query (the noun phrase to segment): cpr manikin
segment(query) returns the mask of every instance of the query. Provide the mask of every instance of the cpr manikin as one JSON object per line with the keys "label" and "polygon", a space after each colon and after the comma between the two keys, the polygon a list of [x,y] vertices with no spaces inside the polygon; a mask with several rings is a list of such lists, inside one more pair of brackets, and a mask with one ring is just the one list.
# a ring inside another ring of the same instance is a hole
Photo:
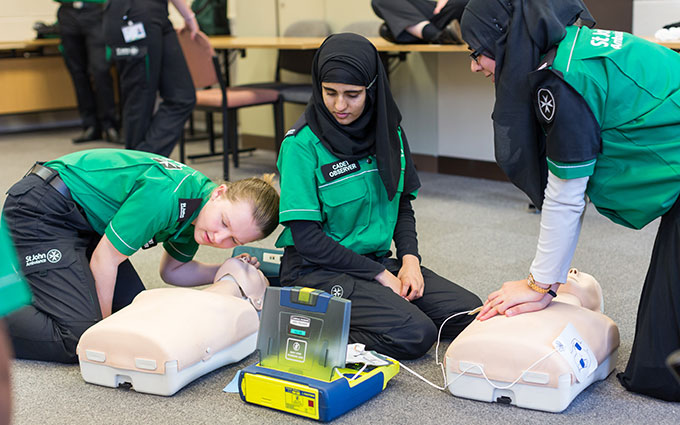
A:
{"label": "cpr manikin", "polygon": [[619,332],[614,322],[602,313],[602,292],[600,284],[590,275],[571,268],[566,284],[560,285],[557,296],[545,310],[510,317],[499,315],[485,321],[474,321],[449,346],[445,359],[448,388],[454,395],[478,400],[508,403],[527,408],[557,412],[564,410],[579,393],[593,382],[606,378],[615,366],[619,341]]}
{"label": "cpr manikin", "polygon": [[213,284],[202,290],[183,288],[158,288],[141,292],[131,304],[93,326],[82,335],[77,348],[82,375],[86,382],[115,387],[128,382],[136,391],[162,395],[171,395],[196,378],[224,365],[242,360],[255,350],[259,319],[258,311],[262,308],[264,293],[269,283],[260,270],[239,258],[229,258],[218,270]]}

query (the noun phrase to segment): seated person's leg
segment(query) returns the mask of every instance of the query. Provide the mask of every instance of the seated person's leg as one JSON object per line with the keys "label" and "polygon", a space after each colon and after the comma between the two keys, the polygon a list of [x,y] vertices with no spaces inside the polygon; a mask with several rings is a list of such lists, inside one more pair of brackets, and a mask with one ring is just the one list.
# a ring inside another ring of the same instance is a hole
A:
{"label": "seated person's leg", "polygon": [[436,2],[428,0],[373,0],[372,5],[376,14],[386,22],[381,28],[380,32],[381,36],[389,41],[401,44],[423,42],[446,44],[458,44],[463,42],[460,38],[446,27],[455,19],[460,19],[464,8],[469,0],[450,0],[438,13],[434,14]]}
{"label": "seated person's leg", "polygon": [[62,260],[54,264],[50,264],[51,268],[26,275],[33,294],[32,304],[8,316],[7,321],[17,358],[73,363],[77,361],[76,346],[80,337],[85,330],[101,319],[101,315],[93,277],[89,268],[89,262],[84,252],[65,249],[61,247]]}
{"label": "seated person's leg", "polygon": [[30,174],[13,186],[10,190],[4,206],[4,218],[13,238],[18,257],[22,262],[22,269],[33,295],[32,304],[8,316],[7,322],[17,358],[22,358],[70,363],[77,361],[75,350],[80,335],[89,327],[102,319],[93,277],[89,265],[89,260],[85,248],[96,235],[73,202],[65,198],[39,177]]}
{"label": "seated person's leg", "polygon": [[[385,21],[385,28],[381,28],[381,35],[389,41],[400,43],[413,43],[421,41],[421,37],[417,37],[408,32],[407,28],[414,26],[428,19],[432,14],[436,3],[429,0],[371,0],[372,7],[377,16]],[[383,32],[386,28],[387,32]]]}
{"label": "seated person's leg", "polygon": [[[430,318],[438,330],[442,323],[453,314],[472,310],[482,305],[480,298],[476,295],[462,287],[440,276],[428,269],[421,266],[421,270],[424,280],[424,292],[422,297],[411,302]],[[475,316],[463,314],[447,321],[442,331],[442,337],[449,339],[455,338],[466,326],[473,321]],[[400,264],[396,259],[390,259],[386,265],[396,276],[399,270]]]}
{"label": "seated person's leg", "polygon": [[351,311],[349,343],[363,343],[367,349],[402,360],[414,359],[422,356],[429,350],[436,339],[437,329],[430,319],[414,305],[403,299],[388,288],[375,281],[368,281],[329,271],[320,270],[306,275],[292,285],[309,286],[348,299],[352,302]]}
{"label": "seated person's leg", "polygon": [[88,324],[76,330],[63,326],[50,316],[39,310],[35,306],[31,305],[25,307],[14,313],[8,315],[6,319],[16,358],[32,360],[51,361],[66,363],[73,363],[77,362],[75,351],[80,335],[95,321],[87,322]]}
{"label": "seated person's leg", "polygon": [[430,17],[430,22],[437,27],[441,29],[445,28],[455,20],[460,20],[465,7],[470,0],[449,0],[448,2],[439,13]]}

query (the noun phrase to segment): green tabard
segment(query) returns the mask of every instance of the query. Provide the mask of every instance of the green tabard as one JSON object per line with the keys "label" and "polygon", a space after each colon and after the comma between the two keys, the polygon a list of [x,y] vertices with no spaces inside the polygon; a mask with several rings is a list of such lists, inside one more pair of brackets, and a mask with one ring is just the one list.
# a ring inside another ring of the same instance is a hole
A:
{"label": "green tabard", "polygon": [[[400,197],[403,190],[405,160],[402,145],[401,162],[401,175],[396,196],[390,202],[379,174],[374,155],[354,162],[341,160],[328,151],[307,125],[300,130],[284,139],[277,163],[281,178],[280,222],[285,225],[286,221],[297,220],[320,221],[325,233],[345,247],[359,254],[369,254],[384,255],[389,251],[396,223]],[[276,242],[277,247],[292,246],[293,241],[290,229],[286,227]]]}
{"label": "green tabard", "polygon": [[638,229],[668,211],[675,202],[680,192],[680,55],[667,48],[623,32],[573,27],[567,28],[567,35],[559,44],[552,68],[560,72],[563,79],[583,97],[600,126],[601,150],[596,159],[578,164],[566,164],[548,160],[550,170],[560,178],[576,178],[590,175],[587,193],[593,203],[601,213],[619,224]]}
{"label": "green tabard", "polygon": [[106,235],[117,250],[129,256],[149,242],[164,242],[164,248],[171,256],[179,261],[186,262],[191,260],[198,248],[193,235],[193,221],[216,185],[201,173],[183,164],[152,153],[115,149],[99,149],[69,154],[45,164],[57,171],[70,190],[73,198],[83,209],[87,219],[97,233]]}

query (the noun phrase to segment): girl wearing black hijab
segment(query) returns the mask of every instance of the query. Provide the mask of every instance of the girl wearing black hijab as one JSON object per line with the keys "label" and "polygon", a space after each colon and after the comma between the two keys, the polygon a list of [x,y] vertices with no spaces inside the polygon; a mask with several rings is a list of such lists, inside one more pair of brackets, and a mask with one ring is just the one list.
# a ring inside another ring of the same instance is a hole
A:
{"label": "girl wearing black hijab", "polygon": [[680,159],[680,55],[666,48],[623,32],[589,28],[582,24],[595,24],[581,0],[471,0],[463,15],[461,25],[463,37],[473,50],[471,70],[493,78],[496,90],[496,100],[493,113],[496,159],[513,183],[525,192],[542,212],[540,233],[536,254],[527,279],[505,282],[501,289],[490,294],[479,316],[480,321],[498,314],[512,315],[546,308],[560,282],[565,282],[577,242],[587,196],[600,213],[626,227],[640,229],[658,217],[662,217],[639,307],[633,348],[626,370],[617,376],[626,389],[666,400],[680,401],[680,387],[664,364],[667,356],[680,347],[680,266],[677,260],[680,256],[680,175],[675,166]]}
{"label": "girl wearing black hijab", "polygon": [[[363,343],[367,348],[399,359],[418,358],[427,352],[437,337],[438,327],[453,313],[474,309],[482,302],[472,293],[420,266],[414,214],[411,204],[420,186],[404,132],[400,126],[401,116],[390,91],[385,71],[374,46],[364,37],[354,34],[336,34],[327,38],[316,53],[312,69],[313,95],[304,113],[283,141],[277,165],[281,175],[280,221],[286,227],[277,241],[277,247],[285,247],[281,268],[282,285],[298,285],[317,288],[352,301],[350,329],[350,342]],[[441,333],[448,338],[453,338],[470,322],[469,315],[449,320]],[[392,239],[395,243],[397,258],[389,258]]]}

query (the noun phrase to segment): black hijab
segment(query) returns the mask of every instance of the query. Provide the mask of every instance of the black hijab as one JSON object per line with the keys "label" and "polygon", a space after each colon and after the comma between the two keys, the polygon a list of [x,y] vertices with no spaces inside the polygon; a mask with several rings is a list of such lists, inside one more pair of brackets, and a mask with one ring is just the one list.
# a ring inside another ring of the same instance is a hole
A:
{"label": "black hijab", "polygon": [[[397,191],[401,169],[401,147],[398,132],[401,115],[391,93],[386,73],[376,49],[370,41],[359,35],[351,33],[329,35],[320,47],[315,55],[312,68],[312,83],[313,93],[305,112],[307,124],[328,150],[340,159],[354,161],[375,153],[380,176],[387,191],[388,197],[392,201]],[[366,87],[366,102],[362,115],[353,122],[347,125],[339,124],[323,103],[321,82],[341,83]],[[413,165],[405,134],[402,129],[403,146],[406,162],[404,185],[404,193],[409,193],[419,188],[420,183]]]}
{"label": "black hijab", "polygon": [[579,18],[583,24],[594,25],[594,20],[582,0],[471,0],[466,7],[461,20],[462,36],[472,50],[496,60],[495,77],[496,99],[493,114],[496,161],[514,184],[526,193],[537,208],[541,209],[547,178],[547,166],[545,154],[545,139],[534,113],[528,75],[538,67],[541,56],[546,53],[566,35],[566,26],[574,24]]}

